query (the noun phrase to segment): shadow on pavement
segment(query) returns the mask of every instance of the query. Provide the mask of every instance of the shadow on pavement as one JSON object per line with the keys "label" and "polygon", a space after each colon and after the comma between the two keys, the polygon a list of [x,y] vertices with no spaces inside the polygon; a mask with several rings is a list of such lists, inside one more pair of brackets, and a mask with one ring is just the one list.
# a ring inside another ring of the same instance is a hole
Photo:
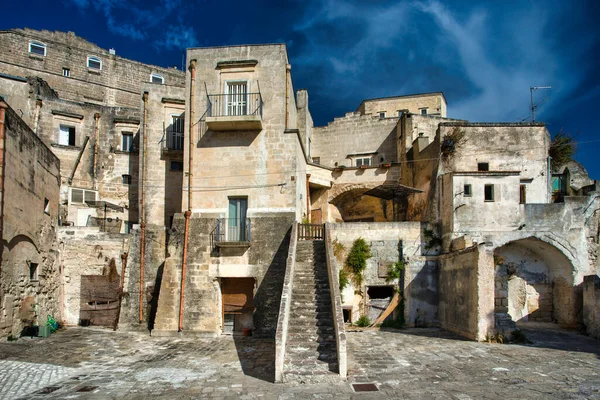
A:
{"label": "shadow on pavement", "polygon": [[275,343],[274,339],[267,339],[239,336],[233,337],[239,359],[244,375],[250,376],[268,382],[273,383],[275,379],[275,373],[274,369],[275,363]]}

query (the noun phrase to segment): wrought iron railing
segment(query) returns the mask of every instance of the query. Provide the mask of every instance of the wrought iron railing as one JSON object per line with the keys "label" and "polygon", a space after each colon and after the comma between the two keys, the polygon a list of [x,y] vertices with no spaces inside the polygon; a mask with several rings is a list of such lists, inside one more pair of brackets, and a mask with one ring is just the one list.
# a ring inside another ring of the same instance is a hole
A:
{"label": "wrought iron railing", "polygon": [[184,147],[184,136],[183,132],[167,132],[166,137],[163,143],[165,150],[172,150],[183,151]]}
{"label": "wrought iron railing", "polygon": [[238,94],[222,94],[208,95],[208,109],[206,115],[210,117],[237,116],[258,115],[262,117],[262,109],[263,103],[261,93],[240,93]]}
{"label": "wrought iron railing", "polygon": [[250,231],[251,233],[251,220],[248,218],[243,219],[233,218],[218,218],[216,225],[211,234],[211,239],[213,246],[219,242],[250,242],[251,238]]}
{"label": "wrought iron railing", "polygon": [[324,240],[324,224],[299,224],[298,237],[299,240]]}

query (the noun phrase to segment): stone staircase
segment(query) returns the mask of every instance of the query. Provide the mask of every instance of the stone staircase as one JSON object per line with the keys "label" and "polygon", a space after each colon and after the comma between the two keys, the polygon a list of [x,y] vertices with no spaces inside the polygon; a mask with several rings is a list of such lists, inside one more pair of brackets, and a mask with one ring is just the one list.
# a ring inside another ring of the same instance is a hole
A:
{"label": "stone staircase", "polygon": [[316,240],[312,241],[298,241],[296,253],[296,263],[293,284],[284,367],[284,381],[300,383],[339,382],[337,351],[329,283],[326,261],[325,245],[323,241]]}

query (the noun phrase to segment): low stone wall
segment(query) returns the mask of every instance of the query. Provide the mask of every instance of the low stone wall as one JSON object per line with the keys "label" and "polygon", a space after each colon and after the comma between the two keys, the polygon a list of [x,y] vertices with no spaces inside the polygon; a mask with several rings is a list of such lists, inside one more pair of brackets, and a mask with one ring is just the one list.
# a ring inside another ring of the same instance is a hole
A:
{"label": "low stone wall", "polygon": [[290,308],[291,303],[296,254],[298,226],[295,222],[292,227],[289,250],[286,264],[286,268],[280,306],[276,333],[275,340],[275,382],[282,382],[283,378],[283,374],[285,357],[285,352],[289,320]]}
{"label": "low stone wall", "polygon": [[494,273],[493,256],[484,250],[484,244],[467,249],[440,256],[441,262],[439,284],[439,320],[442,328],[473,340],[484,340],[486,335],[491,331],[494,326]]}
{"label": "low stone wall", "polygon": [[334,323],[336,338],[336,342],[338,361],[338,372],[341,378],[345,379],[347,376],[347,347],[342,308],[339,286],[339,277],[333,250],[332,237],[330,230],[330,224],[326,224],[325,229],[325,242],[326,248],[327,270],[328,272],[333,316],[335,320]]}
{"label": "low stone wall", "polygon": [[596,275],[591,275],[584,278],[583,287],[583,318],[585,327],[587,334],[595,338],[600,339],[600,277]]}

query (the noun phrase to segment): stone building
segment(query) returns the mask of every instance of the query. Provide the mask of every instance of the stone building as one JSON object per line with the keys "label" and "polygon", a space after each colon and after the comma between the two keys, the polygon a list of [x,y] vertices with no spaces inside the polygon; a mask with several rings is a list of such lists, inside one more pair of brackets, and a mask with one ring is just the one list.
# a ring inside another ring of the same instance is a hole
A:
{"label": "stone building", "polygon": [[[1,45],[11,49],[1,62],[0,91],[10,92],[28,124],[61,158],[63,220],[76,225],[59,230],[59,240],[65,243],[63,265],[72,285],[66,285],[64,319],[77,324],[83,278],[74,265],[85,264],[87,274],[99,274],[110,259],[123,260],[119,328],[150,330],[153,335],[194,334],[248,334],[275,338],[276,379],[300,379],[308,370],[323,375],[346,374],[344,323],[364,317],[402,321],[408,326],[439,326],[478,341],[498,332],[509,334],[519,322],[546,321],[572,327],[598,319],[589,303],[597,300],[592,282],[584,291],[584,276],[598,274],[598,186],[577,163],[554,169],[549,154],[551,138],[544,124],[477,123],[447,118],[446,98],[440,92],[364,100],[357,109],[319,128],[313,125],[307,90],[294,91],[288,54],[284,44],[197,48],[187,49],[186,72],[144,65],[120,58],[69,34],[26,31],[0,33]],[[355,239],[364,238],[371,252],[363,276],[340,291],[339,275]],[[106,227],[118,219],[137,226],[128,234],[111,233]],[[93,206],[113,206],[102,227],[91,227],[89,216],[105,216]],[[84,65],[73,85],[58,67],[75,71],[75,63]],[[69,46],[79,49],[56,65],[49,60]],[[401,266],[399,278],[389,281],[390,270]],[[87,85],[103,95],[91,100]],[[28,69],[22,60],[30,58],[39,66]],[[74,191],[83,201],[73,201]]]}
{"label": "stone building", "polygon": [[60,163],[58,158],[31,130],[19,116],[17,112],[11,108],[0,97],[0,231],[2,247],[0,270],[0,337],[18,337],[24,328],[45,323],[48,316],[60,317],[61,286],[59,270],[57,239],[60,179]]}

